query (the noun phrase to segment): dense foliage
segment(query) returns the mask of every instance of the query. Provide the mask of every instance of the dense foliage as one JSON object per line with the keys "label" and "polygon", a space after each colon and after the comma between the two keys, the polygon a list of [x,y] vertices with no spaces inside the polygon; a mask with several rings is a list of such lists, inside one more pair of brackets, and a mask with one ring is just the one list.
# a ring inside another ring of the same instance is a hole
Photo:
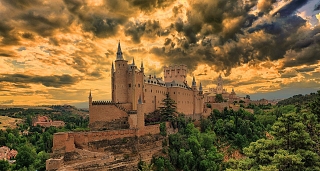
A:
{"label": "dense foliage", "polygon": [[244,148],[245,158],[237,161],[233,160],[229,162],[229,170],[279,170],[283,171],[300,170],[320,170],[320,123],[319,125],[320,91],[307,108],[300,109],[293,106],[286,106],[282,108],[277,108],[273,111],[278,118],[271,128],[270,136],[257,140],[256,142],[252,142],[249,147]]}
{"label": "dense foliage", "polygon": [[228,110],[226,108],[221,112],[217,110],[215,108],[209,117],[211,123],[206,127],[212,127],[218,138],[220,142],[226,142],[238,149],[242,149],[244,147],[248,146],[250,142],[255,141],[263,136],[264,136],[264,132],[265,128],[256,118],[256,116],[242,109],[236,111],[232,110]]}
{"label": "dense foliage", "polygon": [[312,93],[304,95],[301,94],[292,96],[292,97],[282,100],[277,103],[278,106],[291,105],[299,105],[301,106],[306,105],[314,101],[314,100],[317,96],[317,93]]}

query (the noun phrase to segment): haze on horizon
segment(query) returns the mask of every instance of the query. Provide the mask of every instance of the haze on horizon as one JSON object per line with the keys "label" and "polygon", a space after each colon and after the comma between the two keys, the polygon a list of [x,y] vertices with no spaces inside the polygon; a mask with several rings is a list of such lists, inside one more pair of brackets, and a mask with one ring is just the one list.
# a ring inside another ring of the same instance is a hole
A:
{"label": "haze on horizon", "polygon": [[187,79],[190,83],[193,75],[205,88],[215,87],[215,81],[219,74],[223,74],[225,87],[230,91],[233,87],[238,94],[243,95],[248,94],[255,98],[285,98],[299,93],[303,94],[314,92],[319,89],[320,73],[319,62],[320,46],[320,3],[316,0],[206,0],[202,1],[190,0],[60,0],[53,1],[32,0],[1,0],[0,5],[0,72],[0,105],[75,104],[86,103],[90,88],[95,100],[111,99],[110,86],[110,75],[111,63],[115,60],[118,41],[120,40],[125,59],[131,63],[134,57],[137,66],[143,60],[146,75],[155,74],[161,77],[163,65],[186,64],[189,70]]}

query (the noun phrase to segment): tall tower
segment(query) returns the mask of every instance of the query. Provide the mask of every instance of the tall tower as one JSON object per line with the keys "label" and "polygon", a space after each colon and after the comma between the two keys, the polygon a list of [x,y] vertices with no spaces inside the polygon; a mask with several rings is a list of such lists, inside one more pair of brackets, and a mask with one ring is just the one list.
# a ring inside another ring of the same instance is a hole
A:
{"label": "tall tower", "polygon": [[223,90],[223,80],[221,76],[221,73],[218,78],[217,83],[216,93],[218,94],[222,94]]}
{"label": "tall tower", "polygon": [[115,67],[113,86],[114,88],[114,94],[112,98],[113,100],[113,102],[120,103],[127,103],[128,101],[128,87],[127,78],[128,66],[127,62],[129,61],[124,60],[123,56],[121,55],[123,54],[121,50],[120,41],[119,41],[118,45],[118,49],[116,54]]}
{"label": "tall tower", "polygon": [[112,60],[111,74],[111,89],[112,97],[112,101],[115,102],[115,98],[114,100],[115,96],[115,91],[114,76],[114,64]]}
{"label": "tall tower", "polygon": [[131,65],[132,77],[131,95],[132,109],[135,110],[136,110],[137,106],[136,99],[136,70],[137,66],[135,66],[135,64],[134,57]]}
{"label": "tall tower", "polygon": [[196,81],[195,82],[195,77],[193,75],[192,86],[192,90],[195,91],[197,90]]}
{"label": "tall tower", "polygon": [[92,104],[92,98],[91,91],[90,89],[89,98],[88,96],[89,102],[89,108],[91,108]]}
{"label": "tall tower", "polygon": [[167,82],[172,82],[173,80],[181,82],[185,82],[186,77],[187,73],[187,66],[185,65],[174,65],[176,66],[172,66],[166,67],[165,65],[163,72],[164,70],[164,81]]}
{"label": "tall tower", "polygon": [[199,94],[203,94],[203,92],[202,83],[200,82],[199,90]]}
{"label": "tall tower", "polygon": [[143,61],[141,61],[141,65],[140,69],[143,74],[144,72],[144,68]]}

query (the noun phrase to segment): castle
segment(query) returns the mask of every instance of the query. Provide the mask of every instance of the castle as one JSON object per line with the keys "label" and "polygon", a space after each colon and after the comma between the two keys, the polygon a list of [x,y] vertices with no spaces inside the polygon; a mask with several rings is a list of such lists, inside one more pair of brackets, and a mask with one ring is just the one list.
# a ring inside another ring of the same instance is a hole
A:
{"label": "castle", "polygon": [[[139,69],[136,65],[134,59],[130,65],[128,61],[124,59],[119,41],[115,63],[112,62],[111,77],[112,101],[92,101],[92,96],[90,91],[89,98],[89,105],[90,127],[91,130],[111,129],[126,128],[139,126],[138,123],[144,124],[144,120],[138,116],[150,113],[162,106],[162,101],[166,96],[167,92],[176,103],[177,112],[183,113],[188,116],[194,119],[199,119],[204,110],[204,101],[205,97],[203,91],[201,83],[198,88],[194,76],[191,87],[186,82],[187,69],[186,65],[178,65],[166,67],[163,68],[164,79],[152,75],[146,76],[144,72],[144,67],[142,62]],[[144,108],[139,109],[139,101]],[[133,114],[137,114],[137,119],[131,115]],[[126,119],[129,113],[129,119],[127,122]],[[118,121],[116,125],[110,122],[116,123],[113,121]]]}

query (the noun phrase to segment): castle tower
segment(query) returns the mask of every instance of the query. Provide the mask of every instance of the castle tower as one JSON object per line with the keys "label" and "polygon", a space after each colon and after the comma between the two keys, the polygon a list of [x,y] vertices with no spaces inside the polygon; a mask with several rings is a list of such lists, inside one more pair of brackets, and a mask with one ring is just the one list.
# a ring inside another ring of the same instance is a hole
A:
{"label": "castle tower", "polygon": [[193,75],[192,86],[192,90],[195,91],[197,90],[196,81],[195,82],[195,77]]}
{"label": "castle tower", "polygon": [[132,82],[131,93],[132,109],[135,110],[137,109],[136,96],[136,68],[134,59],[133,57],[132,66],[131,64],[132,76]]}
{"label": "castle tower", "polygon": [[91,89],[90,91],[88,99],[89,97],[89,109],[92,105],[92,100]]}
{"label": "castle tower", "polygon": [[140,68],[141,72],[145,73],[144,72],[144,68],[143,61],[141,61],[141,67]]}
{"label": "castle tower", "polygon": [[187,71],[187,66],[185,65],[174,65],[176,66],[172,66],[166,67],[165,65],[163,72],[164,70],[164,81],[167,82],[172,82],[173,80],[181,82],[185,82]]}
{"label": "castle tower", "polygon": [[115,96],[115,91],[114,76],[114,64],[112,60],[111,74],[111,86],[112,92],[111,90],[112,96],[112,101],[115,102],[115,98],[114,100]]}
{"label": "castle tower", "polygon": [[120,103],[127,103],[128,101],[128,87],[127,78],[128,66],[127,61],[123,58],[120,44],[120,40],[118,44],[118,49],[116,54],[115,67],[115,71],[114,73],[112,86],[114,90],[114,93],[112,98],[113,100],[113,102]]}
{"label": "castle tower", "polygon": [[203,90],[201,82],[200,83],[199,90],[199,94],[203,94]]}
{"label": "castle tower", "polygon": [[223,80],[221,76],[221,74],[220,74],[217,81],[216,93],[218,94],[222,94],[223,92]]}
{"label": "castle tower", "polygon": [[141,95],[140,95],[138,100],[137,109],[137,128],[138,128],[140,133],[142,133],[143,130],[145,126],[144,119],[145,121],[144,116],[144,105],[141,98]]}

